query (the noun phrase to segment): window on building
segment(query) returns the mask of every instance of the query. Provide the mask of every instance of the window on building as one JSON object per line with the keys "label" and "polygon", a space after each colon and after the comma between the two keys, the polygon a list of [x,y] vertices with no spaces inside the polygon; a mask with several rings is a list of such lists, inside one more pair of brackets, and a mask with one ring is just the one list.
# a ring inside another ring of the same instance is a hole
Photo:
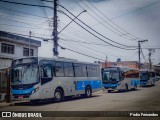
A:
{"label": "window on building", "polygon": [[82,77],[82,65],[77,63],[74,63],[73,65],[74,67],[75,77]]}
{"label": "window on building", "polygon": [[1,50],[2,53],[13,54],[14,54],[14,45],[11,45],[2,43]]}
{"label": "window on building", "polygon": [[56,62],[55,65],[55,74],[57,77],[61,77],[64,76],[63,66],[62,62]]}
{"label": "window on building", "polygon": [[30,49],[30,56],[34,56],[34,50],[32,49]]}
{"label": "window on building", "polygon": [[64,74],[66,77],[70,77],[74,76],[73,68],[72,63],[67,62],[65,63],[64,64]]}
{"label": "window on building", "polygon": [[[23,56],[29,56],[29,48],[23,48]],[[30,49],[30,56],[34,56],[34,50],[32,49]]]}

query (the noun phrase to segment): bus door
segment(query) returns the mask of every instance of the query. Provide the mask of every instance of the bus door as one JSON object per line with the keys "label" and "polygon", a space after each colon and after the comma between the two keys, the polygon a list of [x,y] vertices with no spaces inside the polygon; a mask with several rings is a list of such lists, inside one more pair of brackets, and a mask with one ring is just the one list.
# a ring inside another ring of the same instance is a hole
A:
{"label": "bus door", "polygon": [[52,96],[51,93],[51,87],[52,89],[51,84],[52,86],[51,82],[53,78],[53,68],[51,64],[45,64],[41,66],[41,71],[40,69],[41,75],[41,99],[49,98],[53,97],[54,93]]}

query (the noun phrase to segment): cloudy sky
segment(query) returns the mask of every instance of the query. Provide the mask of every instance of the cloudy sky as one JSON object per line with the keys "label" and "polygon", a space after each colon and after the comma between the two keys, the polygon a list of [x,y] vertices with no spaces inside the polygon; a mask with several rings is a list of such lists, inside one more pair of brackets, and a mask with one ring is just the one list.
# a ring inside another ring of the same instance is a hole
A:
{"label": "cloudy sky", "polygon": [[[87,10],[87,12],[82,13],[78,18],[86,24],[96,31],[96,33],[77,20],[74,20],[86,29],[91,32],[89,33],[78,25],[73,22],[64,30],[58,34],[59,39],[58,41],[59,45],[72,50],[94,57],[105,60],[107,55],[108,61],[116,61],[118,57],[123,61],[138,61],[138,50],[129,50],[119,49],[121,48],[125,48],[127,47],[121,45],[132,46],[138,46],[138,40],[143,40],[148,39],[148,42],[141,44],[142,48],[160,48],[160,7],[160,0],[59,0],[59,4],[63,6],[76,16],[84,10]],[[47,38],[52,38],[52,25],[53,10],[48,8],[32,7],[6,3],[0,2],[0,30],[27,35],[32,31],[32,36]],[[97,59],[90,58],[68,50],[59,48],[59,57],[65,57],[90,62],[97,61]],[[70,14],[66,10],[59,6],[57,10],[62,11],[66,14],[58,12],[58,31],[60,31],[72,20],[65,15],[65,14],[69,15],[70,17],[75,18]],[[52,51],[53,45],[52,41],[44,42],[42,40],[42,46],[39,50],[39,56],[52,57],[53,55]],[[30,4],[33,4],[47,6],[53,6],[53,3],[43,2],[39,0],[12,0],[12,1]],[[156,49],[152,56],[152,60],[154,64],[160,63],[160,49]],[[143,62],[148,61],[148,49],[142,49],[143,53],[143,57],[141,54],[141,61]],[[134,48],[127,48],[128,49],[136,49]],[[114,47],[113,46],[121,47],[119,48]],[[109,45],[111,44],[114,46]]]}

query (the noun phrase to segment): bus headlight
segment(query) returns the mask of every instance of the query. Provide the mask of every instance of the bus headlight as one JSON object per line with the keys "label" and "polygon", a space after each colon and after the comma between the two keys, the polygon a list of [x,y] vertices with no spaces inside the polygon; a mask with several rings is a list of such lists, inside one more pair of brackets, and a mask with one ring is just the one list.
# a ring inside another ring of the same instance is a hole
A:
{"label": "bus headlight", "polygon": [[37,92],[39,89],[39,87],[35,88],[32,92],[32,94]]}

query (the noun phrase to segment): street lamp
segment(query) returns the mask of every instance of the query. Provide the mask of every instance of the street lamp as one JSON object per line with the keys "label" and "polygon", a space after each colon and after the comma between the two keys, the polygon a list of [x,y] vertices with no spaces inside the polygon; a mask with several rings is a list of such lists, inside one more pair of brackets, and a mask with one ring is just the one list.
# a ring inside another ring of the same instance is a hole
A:
{"label": "street lamp", "polygon": [[85,10],[81,12],[73,19],[72,18],[72,22],[71,20],[60,32],[57,33],[59,34],[66,28],[74,21],[76,20],[74,19],[76,19],[83,13],[88,11],[86,10]]}

